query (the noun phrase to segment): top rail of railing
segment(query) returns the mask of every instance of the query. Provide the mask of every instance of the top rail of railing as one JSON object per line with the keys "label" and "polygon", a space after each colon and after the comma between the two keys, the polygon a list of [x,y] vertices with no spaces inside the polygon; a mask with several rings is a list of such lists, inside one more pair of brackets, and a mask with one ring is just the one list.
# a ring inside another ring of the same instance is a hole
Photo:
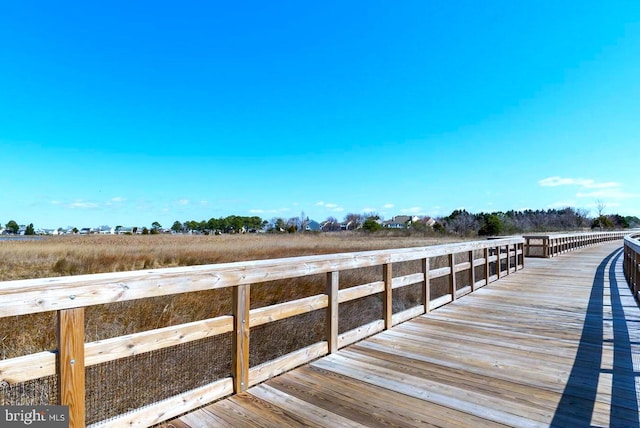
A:
{"label": "top rail of railing", "polygon": [[640,230],[638,230],[633,233],[628,235],[624,237],[625,246],[627,246],[637,253],[640,253]]}

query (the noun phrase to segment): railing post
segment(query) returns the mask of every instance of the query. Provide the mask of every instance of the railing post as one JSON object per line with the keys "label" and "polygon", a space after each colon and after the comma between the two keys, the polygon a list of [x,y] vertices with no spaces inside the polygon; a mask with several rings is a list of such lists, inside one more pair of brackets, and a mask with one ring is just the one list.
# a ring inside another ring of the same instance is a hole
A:
{"label": "railing post", "polygon": [[490,252],[488,247],[484,247],[484,257],[485,261],[484,268],[485,281],[485,285],[487,285],[491,282],[489,281],[490,271],[490,267],[489,256]]}
{"label": "railing post", "polygon": [[640,296],[638,294],[640,286],[639,282],[640,260],[640,253],[633,252],[634,256],[633,273],[632,279],[633,285],[632,291],[635,299],[640,300]]}
{"label": "railing post", "polygon": [[234,287],[233,292],[234,330],[233,350],[234,354],[232,366],[234,392],[237,393],[244,391],[248,388],[249,360],[249,350],[250,328],[249,324],[250,314],[250,287],[248,284]]}
{"label": "railing post", "polygon": [[451,270],[451,274],[449,284],[450,292],[452,296],[452,301],[456,301],[456,292],[457,284],[456,286],[455,265],[455,255],[456,254],[453,253],[449,254],[449,262]]}
{"label": "railing post", "polygon": [[326,293],[328,297],[326,328],[326,334],[328,345],[328,353],[335,353],[338,349],[338,334],[339,328],[338,319],[339,313],[338,309],[339,305],[338,297],[339,291],[339,271],[334,272],[328,272],[326,278]]}
{"label": "railing post", "polygon": [[424,274],[423,298],[424,312],[429,314],[430,310],[430,306],[431,294],[429,273],[430,269],[430,260],[427,256],[427,258],[422,259],[422,270]]}
{"label": "railing post", "polygon": [[543,240],[543,256],[544,258],[548,258],[549,256],[549,237],[544,237]]}
{"label": "railing post", "polygon": [[384,301],[383,305],[385,329],[389,329],[393,327],[392,316],[392,294],[392,263],[387,263],[383,265],[383,279],[385,287],[384,290]]}
{"label": "railing post", "polygon": [[85,331],[84,308],[58,310],[58,357],[57,361],[59,377],[59,396],[60,404],[69,406],[70,428],[76,428],[85,427],[85,370],[84,349]]}
{"label": "railing post", "polygon": [[471,288],[472,292],[475,291],[476,287],[475,282],[475,275],[474,254],[474,250],[470,250],[469,253],[469,258],[471,266],[470,267],[470,276]]}

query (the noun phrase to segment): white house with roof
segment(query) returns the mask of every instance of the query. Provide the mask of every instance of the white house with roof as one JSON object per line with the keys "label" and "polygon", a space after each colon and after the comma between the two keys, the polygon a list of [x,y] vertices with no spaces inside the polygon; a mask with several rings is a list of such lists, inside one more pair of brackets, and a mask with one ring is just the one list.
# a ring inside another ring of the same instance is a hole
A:
{"label": "white house with roof", "polygon": [[411,223],[419,220],[419,216],[400,215],[392,217],[390,220],[383,221],[382,226],[386,228],[397,229],[403,229],[408,227]]}

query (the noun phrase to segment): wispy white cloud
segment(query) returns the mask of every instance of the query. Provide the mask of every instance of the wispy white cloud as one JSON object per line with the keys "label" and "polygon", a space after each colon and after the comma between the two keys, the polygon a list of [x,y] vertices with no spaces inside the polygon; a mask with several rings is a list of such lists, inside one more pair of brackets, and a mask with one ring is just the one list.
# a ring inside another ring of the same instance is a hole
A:
{"label": "wispy white cloud", "polygon": [[340,212],[344,211],[344,208],[343,208],[337,204],[333,203],[329,203],[322,201],[318,201],[314,206],[318,207],[322,207],[325,208],[331,212]]}
{"label": "wispy white cloud", "polygon": [[543,179],[538,182],[540,186],[547,187],[570,186],[576,186],[584,188],[593,189],[613,188],[622,186],[621,184],[616,182],[605,182],[599,183],[592,179],[574,178],[565,178],[557,176],[554,176]]}
{"label": "wispy white cloud", "polygon": [[387,209],[394,208],[395,206],[395,205],[391,203],[388,203],[383,205],[383,208]]}
{"label": "wispy white cloud", "polygon": [[185,205],[189,205],[190,201],[189,199],[182,199],[175,201],[176,206],[177,205],[181,205],[183,206]]}
{"label": "wispy white cloud", "polygon": [[[572,186],[579,187],[575,197],[579,199],[591,198],[603,200],[627,199],[640,198],[640,194],[636,193],[625,192],[622,188],[621,183],[611,181],[607,182],[598,182],[592,179],[576,178],[565,178],[554,176],[538,181],[539,185],[545,187]],[[559,201],[548,206],[551,208],[563,207],[576,205],[576,200],[569,201]],[[581,206],[589,206],[582,203]],[[610,202],[607,204],[613,206]]]}
{"label": "wispy white cloud", "polygon": [[79,200],[69,204],[68,207],[75,209],[95,209],[100,207],[100,204],[93,202]]}
{"label": "wispy white cloud", "polygon": [[562,200],[547,205],[547,208],[558,208],[575,207],[576,205],[576,201],[574,200]]}
{"label": "wispy white cloud", "polygon": [[91,202],[79,199],[74,201],[70,202],[55,200],[50,201],[50,204],[66,208],[73,209],[95,209],[101,206],[98,202]]}
{"label": "wispy white cloud", "polygon": [[612,199],[629,199],[636,198],[640,197],[640,194],[636,194],[625,192],[618,188],[611,188],[609,189],[597,190],[589,192],[578,192],[576,196],[580,198],[589,198]]}

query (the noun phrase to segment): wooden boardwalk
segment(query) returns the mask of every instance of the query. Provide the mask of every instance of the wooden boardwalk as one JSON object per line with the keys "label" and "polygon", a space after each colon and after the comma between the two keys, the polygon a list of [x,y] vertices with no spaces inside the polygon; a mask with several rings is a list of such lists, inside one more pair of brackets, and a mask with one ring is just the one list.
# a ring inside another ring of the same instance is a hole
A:
{"label": "wooden boardwalk", "polygon": [[335,427],[427,427],[534,426],[579,427],[591,426],[640,427],[640,312],[622,275],[620,242],[581,249],[552,259],[527,259],[525,269],[430,313],[407,322],[233,396],[184,416],[165,425],[180,428],[261,426],[268,427],[330,426]]}

